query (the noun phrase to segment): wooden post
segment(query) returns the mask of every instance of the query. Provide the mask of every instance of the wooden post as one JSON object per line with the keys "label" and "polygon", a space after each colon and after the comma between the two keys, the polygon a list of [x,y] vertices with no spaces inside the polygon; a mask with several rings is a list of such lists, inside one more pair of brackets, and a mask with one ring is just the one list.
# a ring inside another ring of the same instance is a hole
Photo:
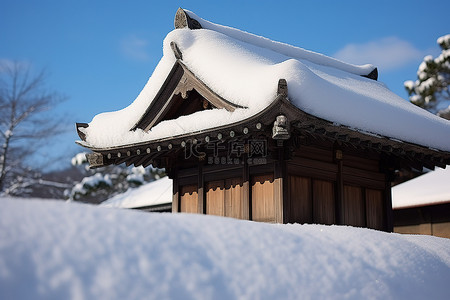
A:
{"label": "wooden post", "polygon": [[336,208],[335,212],[336,224],[343,224],[343,206],[344,194],[343,173],[343,163],[342,158],[343,160],[342,151],[340,150],[336,150],[335,153],[335,160],[337,161],[338,169],[336,188],[336,200],[335,202]]}
{"label": "wooden post", "polygon": [[284,148],[278,148],[278,159],[274,166],[274,196],[275,218],[275,223],[283,223],[283,210],[284,188],[283,190],[285,180],[284,179],[284,172],[283,168],[284,162]]}
{"label": "wooden post", "polygon": [[172,208],[172,213],[176,213],[180,212],[180,205],[178,180],[178,171],[179,170],[175,169],[173,171],[173,189]]}
{"label": "wooden post", "polygon": [[250,200],[250,193],[249,172],[249,167],[245,155],[243,155],[244,157],[243,171],[242,176],[243,178],[242,199],[241,203],[242,207],[242,219],[247,220],[251,220],[251,216],[250,209],[251,205]]}
{"label": "wooden post", "polygon": [[292,215],[290,211],[291,207],[291,201],[296,200],[290,198],[290,185],[289,181],[291,180],[287,172],[287,166],[285,160],[283,163],[283,168],[282,170],[283,174],[283,178],[284,178],[282,187],[283,189],[283,201],[282,205],[283,217],[283,224],[287,224],[291,221]]}
{"label": "wooden post", "polygon": [[203,161],[199,161],[198,170],[198,213],[201,214],[206,214],[206,205],[205,201],[206,201],[204,193],[204,185],[203,166]]}
{"label": "wooden post", "polygon": [[391,184],[390,180],[386,180],[385,183],[385,208],[386,216],[385,221],[386,219],[386,226],[385,230],[388,232],[393,232],[393,216],[392,201],[391,188]]}

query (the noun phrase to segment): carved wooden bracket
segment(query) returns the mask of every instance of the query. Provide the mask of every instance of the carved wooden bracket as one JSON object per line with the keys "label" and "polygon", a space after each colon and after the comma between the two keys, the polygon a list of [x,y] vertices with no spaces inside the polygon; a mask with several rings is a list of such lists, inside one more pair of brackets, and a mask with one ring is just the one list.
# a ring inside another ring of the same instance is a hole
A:
{"label": "carved wooden bracket", "polygon": [[96,168],[104,166],[103,155],[99,153],[94,152],[92,153],[86,154],[86,157],[88,161],[90,168]]}
{"label": "carved wooden bracket", "polygon": [[188,76],[184,73],[178,85],[175,89],[173,93],[174,95],[181,94],[181,95],[183,99],[187,99],[188,96],[187,93],[188,92],[193,90],[195,84],[191,81],[193,80],[189,80]]}

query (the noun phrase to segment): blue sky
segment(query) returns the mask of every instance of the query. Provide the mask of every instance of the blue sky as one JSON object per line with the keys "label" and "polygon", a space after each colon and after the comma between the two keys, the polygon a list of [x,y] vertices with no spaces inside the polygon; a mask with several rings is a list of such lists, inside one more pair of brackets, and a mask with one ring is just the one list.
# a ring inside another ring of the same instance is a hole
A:
{"label": "blue sky", "polygon": [[341,59],[348,62],[361,64],[372,63],[378,67],[380,80],[396,93],[406,99],[403,81],[416,79],[416,69],[426,54],[436,55],[440,52],[435,40],[440,36],[450,33],[450,23],[448,16],[450,1],[441,0],[415,1],[275,1],[119,1],[17,0],[11,1],[0,0],[0,60],[28,62],[36,71],[45,68],[48,72],[48,86],[67,96],[68,100],[58,106],[55,110],[55,114],[65,115],[67,132],[44,151],[52,151],[52,156],[68,157],[60,165],[69,164],[70,156],[83,149],[73,144],[77,138],[74,122],[89,122],[93,116],[101,112],[121,109],[131,103],[142,89],[162,55],[162,42],[167,33],[173,30],[173,18],[179,6],[193,11],[201,17],[215,23],[226,25]]}

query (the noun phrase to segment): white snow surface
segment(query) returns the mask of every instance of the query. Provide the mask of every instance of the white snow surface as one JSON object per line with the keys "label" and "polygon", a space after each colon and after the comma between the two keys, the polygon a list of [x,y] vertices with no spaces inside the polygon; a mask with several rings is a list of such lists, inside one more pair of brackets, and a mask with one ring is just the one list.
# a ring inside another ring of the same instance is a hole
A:
{"label": "white snow surface", "polygon": [[[443,150],[450,151],[450,122],[434,115],[412,104],[393,93],[382,83],[359,76],[368,73],[374,68],[370,65],[358,66],[347,64],[326,56],[254,35],[232,28],[214,24],[204,20],[189,12],[189,14],[200,22],[205,29],[196,30],[176,29],[169,33],[163,42],[163,56],[146,85],[133,103],[121,111],[100,114],[94,117],[87,128],[82,128],[87,137],[83,145],[93,148],[106,148],[176,136],[229,124],[251,117],[275,100],[278,80],[282,78],[287,79],[289,100],[299,108],[308,113],[335,123],[345,125],[355,129]],[[147,132],[141,130],[129,131],[140,119],[156,95],[175,62],[175,58],[170,46],[171,41],[176,42],[183,55],[183,63],[199,78],[215,92],[228,101],[246,108],[236,110],[232,113],[222,109],[207,110],[160,123]]]}
{"label": "white snow surface", "polygon": [[123,193],[115,196],[105,201],[99,205],[107,207],[126,208],[136,208],[154,205],[172,203],[172,180],[167,176],[162,178],[143,185],[133,189],[130,189]]}
{"label": "white snow surface", "polygon": [[58,201],[2,199],[0,205],[0,299],[312,299],[450,299],[450,239],[427,236],[403,235],[343,226],[267,224],[203,215],[147,213],[127,210],[109,209],[96,206]]}
{"label": "white snow surface", "polygon": [[392,189],[392,205],[394,209],[413,207],[427,205],[431,205],[450,202],[450,165],[446,169],[438,168],[425,174],[403,183],[395,186]]}

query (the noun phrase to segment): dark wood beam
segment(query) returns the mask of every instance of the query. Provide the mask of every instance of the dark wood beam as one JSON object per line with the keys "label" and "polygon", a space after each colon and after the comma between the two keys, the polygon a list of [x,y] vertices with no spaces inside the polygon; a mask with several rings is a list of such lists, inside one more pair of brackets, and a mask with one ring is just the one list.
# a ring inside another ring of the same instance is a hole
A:
{"label": "dark wood beam", "polygon": [[144,164],[151,156],[147,155],[143,155],[138,158],[140,159],[134,162],[134,166],[137,167]]}

